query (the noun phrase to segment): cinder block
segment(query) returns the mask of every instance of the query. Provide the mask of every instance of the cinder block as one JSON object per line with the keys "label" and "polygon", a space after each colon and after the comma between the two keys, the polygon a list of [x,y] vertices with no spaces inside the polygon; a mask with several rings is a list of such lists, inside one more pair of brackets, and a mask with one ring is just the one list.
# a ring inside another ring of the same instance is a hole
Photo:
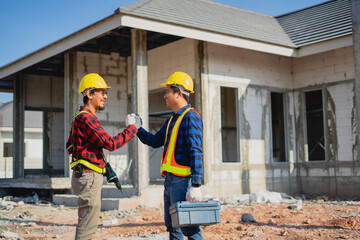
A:
{"label": "cinder block", "polygon": [[326,57],[324,59],[324,66],[334,65],[343,63],[345,60],[345,56],[341,55],[340,56]]}
{"label": "cinder block", "polygon": [[335,71],[336,73],[345,72],[350,72],[354,71],[354,64],[350,63],[338,63],[340,64],[336,64],[335,67]]}

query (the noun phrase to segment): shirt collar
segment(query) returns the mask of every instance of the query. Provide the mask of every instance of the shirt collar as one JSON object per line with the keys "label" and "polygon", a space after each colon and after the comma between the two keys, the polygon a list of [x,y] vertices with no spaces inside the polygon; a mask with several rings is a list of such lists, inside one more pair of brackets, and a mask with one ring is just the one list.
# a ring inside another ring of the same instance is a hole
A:
{"label": "shirt collar", "polygon": [[191,107],[191,105],[189,104],[187,105],[182,108],[175,114],[173,115],[180,115],[187,109]]}
{"label": "shirt collar", "polygon": [[80,110],[78,111],[87,111],[87,112],[92,114],[92,112],[90,111],[91,110],[83,106],[80,106]]}

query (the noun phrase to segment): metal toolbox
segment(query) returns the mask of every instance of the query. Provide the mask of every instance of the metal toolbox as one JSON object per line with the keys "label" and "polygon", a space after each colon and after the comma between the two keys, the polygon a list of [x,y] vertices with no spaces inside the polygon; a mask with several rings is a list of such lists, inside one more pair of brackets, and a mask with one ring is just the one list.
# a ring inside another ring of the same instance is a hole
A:
{"label": "metal toolbox", "polygon": [[175,227],[179,227],[194,226],[215,224],[220,222],[220,210],[221,206],[220,202],[212,200],[213,201],[197,201],[199,202],[193,201],[192,202],[186,201],[181,201],[174,204],[170,207],[169,211],[171,216],[172,226]]}

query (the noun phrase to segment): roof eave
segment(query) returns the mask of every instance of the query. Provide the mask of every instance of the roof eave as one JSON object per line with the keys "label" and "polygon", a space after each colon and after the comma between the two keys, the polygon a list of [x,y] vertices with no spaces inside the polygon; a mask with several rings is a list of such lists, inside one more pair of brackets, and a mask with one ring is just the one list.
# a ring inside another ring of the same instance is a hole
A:
{"label": "roof eave", "polygon": [[319,53],[333,50],[345,47],[353,46],[353,39],[352,34],[349,34],[349,35],[320,42],[300,47],[297,51],[297,57],[303,57]]}
{"label": "roof eave", "polygon": [[288,46],[265,42],[257,40],[245,38],[228,34],[221,33],[188,26],[179,24],[162,21],[134,15],[126,13],[121,13],[123,16],[121,21],[123,26],[151,31],[158,32],[171,35],[175,35],[183,37],[188,38],[210,42],[253,50],[287,56],[294,56],[294,50],[295,46]]}

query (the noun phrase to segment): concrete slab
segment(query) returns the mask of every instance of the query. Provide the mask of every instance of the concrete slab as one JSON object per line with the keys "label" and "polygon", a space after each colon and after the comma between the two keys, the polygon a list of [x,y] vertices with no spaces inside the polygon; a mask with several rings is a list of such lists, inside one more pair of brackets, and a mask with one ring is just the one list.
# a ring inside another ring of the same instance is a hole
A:
{"label": "concrete slab", "polygon": [[0,182],[0,188],[21,188],[42,189],[70,189],[71,187],[70,178],[53,178],[29,179],[25,178],[25,179],[18,178],[16,179],[2,179]]}
{"label": "concrete slab", "polygon": [[[163,205],[163,186],[150,186],[142,190],[141,196],[134,196],[136,190],[130,186],[123,186],[123,194],[115,187],[111,185],[104,185],[102,195],[102,204],[101,211],[114,210],[121,210],[132,209],[136,208],[140,206],[149,207],[159,207]],[[66,194],[57,194],[53,196],[53,203],[58,205],[62,205],[74,207],[78,206],[77,202],[78,198],[76,195]]]}

